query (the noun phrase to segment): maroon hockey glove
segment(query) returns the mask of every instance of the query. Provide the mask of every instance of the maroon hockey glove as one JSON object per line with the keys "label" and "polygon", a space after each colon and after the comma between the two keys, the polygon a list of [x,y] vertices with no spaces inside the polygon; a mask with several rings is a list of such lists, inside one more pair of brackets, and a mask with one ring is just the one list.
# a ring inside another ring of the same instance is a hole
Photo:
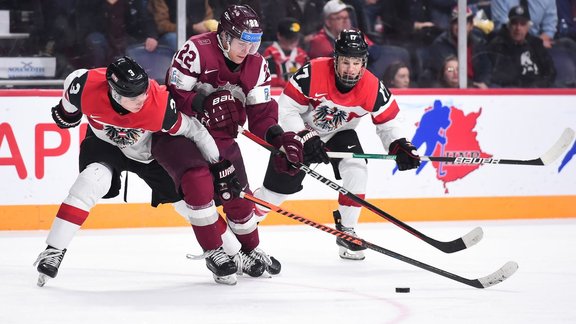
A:
{"label": "maroon hockey glove", "polygon": [[315,131],[303,130],[298,133],[304,142],[304,147],[303,158],[305,164],[318,163],[322,163],[329,164],[330,160],[326,152],[325,143],[323,142]]}
{"label": "maroon hockey glove", "polygon": [[65,129],[68,128],[72,128],[78,126],[81,122],[83,114],[80,110],[74,113],[69,113],[65,111],[62,105],[62,100],[55,106],[51,108],[51,114],[53,119],[59,128]]}
{"label": "maroon hockey glove", "polygon": [[241,185],[236,175],[234,167],[230,161],[225,159],[223,159],[218,162],[211,164],[209,168],[213,176],[214,182],[214,189],[217,194],[222,202],[226,202],[231,200],[235,197],[237,197],[239,193],[242,189]]}
{"label": "maroon hockey glove", "polygon": [[206,97],[203,102],[203,110],[199,113],[198,118],[205,127],[210,130],[224,130],[233,137],[236,137],[238,125],[240,118],[240,114],[238,110],[238,105],[241,105],[228,90],[224,90],[215,92]]}
{"label": "maroon hockey glove", "polygon": [[394,141],[390,144],[389,150],[389,154],[396,155],[396,162],[399,170],[401,171],[408,170],[416,168],[420,165],[420,158],[416,151],[416,147],[415,147],[408,141],[404,138],[401,138]]}
{"label": "maroon hockey glove", "polygon": [[278,154],[273,157],[273,161],[276,171],[289,174],[290,175],[295,175],[299,172],[298,168],[292,165],[292,163],[303,163],[303,143],[302,138],[293,132],[284,132],[279,125],[275,125],[268,130],[266,138],[270,140],[267,141],[277,149],[283,148],[284,154]]}

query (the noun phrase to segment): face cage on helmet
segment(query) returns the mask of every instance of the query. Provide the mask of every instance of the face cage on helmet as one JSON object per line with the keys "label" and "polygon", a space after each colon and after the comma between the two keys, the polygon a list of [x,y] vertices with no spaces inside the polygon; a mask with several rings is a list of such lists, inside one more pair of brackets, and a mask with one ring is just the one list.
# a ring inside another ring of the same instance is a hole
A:
{"label": "face cage on helmet", "polygon": [[[340,55],[336,54],[334,57],[334,64],[335,74],[339,82],[345,86],[350,88],[356,85],[362,77],[366,69],[367,65],[367,55],[361,57],[351,56]],[[345,76],[340,76],[338,69],[339,61],[339,57],[356,58],[362,58],[362,66],[357,76],[352,78]]]}

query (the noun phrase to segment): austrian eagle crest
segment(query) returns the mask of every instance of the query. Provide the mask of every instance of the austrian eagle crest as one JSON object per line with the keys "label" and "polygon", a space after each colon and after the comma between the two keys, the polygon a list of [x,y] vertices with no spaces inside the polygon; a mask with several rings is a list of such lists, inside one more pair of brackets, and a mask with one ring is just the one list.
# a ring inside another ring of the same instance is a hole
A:
{"label": "austrian eagle crest", "polygon": [[105,128],[106,136],[119,147],[122,148],[135,144],[139,139],[141,135],[141,131],[137,129],[127,128],[129,129],[123,128],[118,128],[108,125]]}
{"label": "austrian eagle crest", "polygon": [[318,126],[327,131],[331,131],[336,129],[340,127],[347,119],[348,114],[344,111],[340,110],[335,107],[330,107],[325,105],[321,105],[316,108],[314,112],[314,123]]}

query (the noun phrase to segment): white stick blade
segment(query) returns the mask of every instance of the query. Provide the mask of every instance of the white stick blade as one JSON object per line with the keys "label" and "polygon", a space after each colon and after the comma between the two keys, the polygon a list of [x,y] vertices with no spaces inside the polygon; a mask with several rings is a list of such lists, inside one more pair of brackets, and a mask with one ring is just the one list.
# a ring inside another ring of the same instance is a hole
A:
{"label": "white stick blade", "polygon": [[485,277],[477,279],[482,285],[485,288],[495,285],[505,280],[514,274],[517,270],[519,266],[516,262],[509,261],[501,268],[495,272]]}
{"label": "white stick blade", "polygon": [[546,153],[542,155],[541,159],[543,164],[547,165],[553,162],[559,158],[562,153],[566,151],[570,146],[574,140],[575,134],[574,130],[570,128],[566,128],[559,139],[554,145],[553,147],[549,149]]}
{"label": "white stick blade", "polygon": [[468,248],[478,243],[483,237],[483,231],[481,227],[478,227],[473,230],[464,236],[463,235],[462,239],[466,247]]}

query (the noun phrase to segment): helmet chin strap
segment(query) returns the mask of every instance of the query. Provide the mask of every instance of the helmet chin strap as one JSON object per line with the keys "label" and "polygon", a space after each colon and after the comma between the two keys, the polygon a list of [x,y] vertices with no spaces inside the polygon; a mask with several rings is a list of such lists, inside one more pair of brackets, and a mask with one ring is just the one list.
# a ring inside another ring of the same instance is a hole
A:
{"label": "helmet chin strap", "polygon": [[[231,60],[229,56],[229,52],[231,47],[230,41],[228,40],[226,41],[227,47],[227,49],[224,48],[223,43],[221,37],[220,38],[221,33],[219,33],[218,35],[217,33],[218,45],[219,47],[222,51],[224,56],[229,60]],[[226,34],[227,37],[225,38],[229,39],[230,37],[225,31],[224,34]]]}

